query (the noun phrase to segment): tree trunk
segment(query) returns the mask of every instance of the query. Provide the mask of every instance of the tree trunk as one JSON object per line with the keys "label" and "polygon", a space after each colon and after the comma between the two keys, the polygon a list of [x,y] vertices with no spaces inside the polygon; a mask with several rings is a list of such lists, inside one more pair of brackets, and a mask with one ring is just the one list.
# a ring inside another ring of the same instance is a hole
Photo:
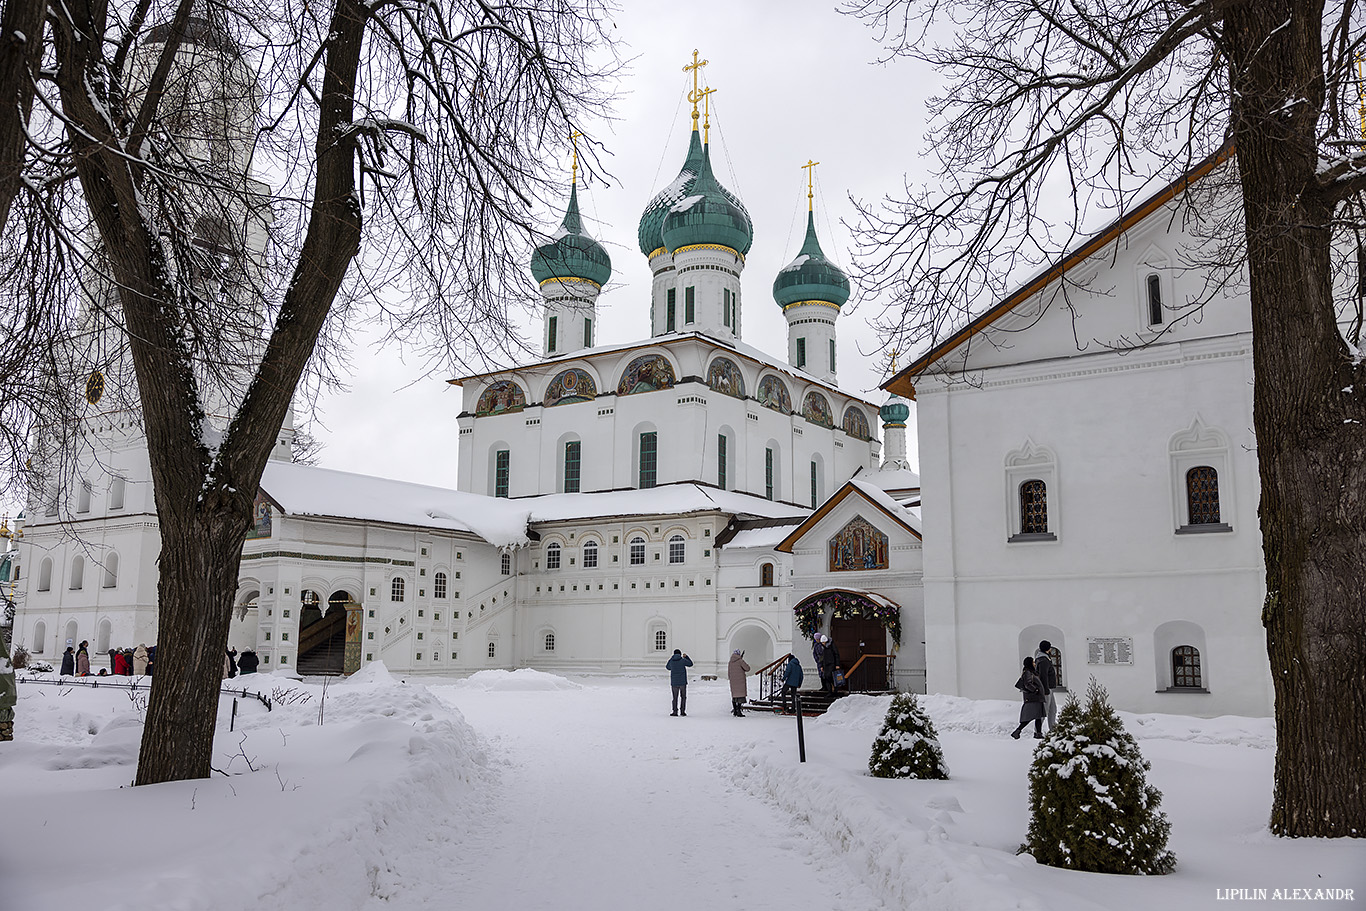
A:
{"label": "tree trunk", "polygon": [[41,62],[45,0],[5,0],[0,15],[0,229],[6,224],[11,206],[20,186],[19,180],[27,146],[25,130],[35,93],[34,76]]}
{"label": "tree trunk", "polygon": [[225,646],[238,579],[241,548],[247,526],[237,514],[222,513],[211,516],[198,516],[187,526],[162,524],[159,585],[159,631],[152,689],[157,698],[149,700],[135,784],[209,777]]}
{"label": "tree trunk", "polygon": [[1244,198],[1254,346],[1254,418],[1262,492],[1260,512],[1268,590],[1263,615],[1276,700],[1277,750],[1271,830],[1283,836],[1366,836],[1366,583],[1366,375],[1353,361],[1337,327],[1333,298],[1330,225],[1334,205],[1318,191],[1316,128],[1325,97],[1320,30],[1322,7],[1291,0],[1259,0],[1231,5],[1224,23],[1232,77],[1233,127]]}

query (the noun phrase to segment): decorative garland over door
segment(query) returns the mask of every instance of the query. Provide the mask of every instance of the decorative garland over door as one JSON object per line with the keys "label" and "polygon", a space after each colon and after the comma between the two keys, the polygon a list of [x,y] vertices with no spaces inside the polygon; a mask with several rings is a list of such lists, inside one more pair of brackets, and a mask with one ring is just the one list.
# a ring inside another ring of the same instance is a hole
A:
{"label": "decorative garland over door", "polygon": [[834,619],[864,617],[879,620],[891,634],[894,645],[899,648],[901,644],[901,627],[899,606],[880,604],[864,595],[847,591],[837,590],[819,593],[801,601],[794,609],[798,629],[805,638],[812,639],[820,626],[822,616],[829,615]]}

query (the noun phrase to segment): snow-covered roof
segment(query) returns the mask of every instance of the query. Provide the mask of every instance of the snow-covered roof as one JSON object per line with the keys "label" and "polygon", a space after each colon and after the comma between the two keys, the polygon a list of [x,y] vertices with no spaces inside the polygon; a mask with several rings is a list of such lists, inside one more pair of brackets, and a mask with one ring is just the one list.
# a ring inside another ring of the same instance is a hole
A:
{"label": "snow-covered roof", "polygon": [[860,472],[858,476],[885,491],[898,491],[919,489],[921,485],[919,474],[908,468],[899,469],[886,469]]}
{"label": "snow-covered roof", "polygon": [[272,460],[268,463],[261,481],[262,490],[289,515],[306,515],[379,521],[411,526],[470,532],[497,546],[515,546],[527,542],[528,503],[373,476],[356,474],[300,464]]}
{"label": "snow-covered roof", "polygon": [[724,545],[725,549],[738,548],[750,548],[773,549],[787,537],[793,529],[795,525],[778,525],[774,526],[740,530]]}
{"label": "snow-covered roof", "polygon": [[875,484],[856,476],[848,481],[799,525],[790,529],[776,549],[790,554],[796,543],[848,496],[858,494],[879,508],[895,521],[899,522],[918,538],[922,537],[919,516],[900,504]]}
{"label": "snow-covered roof", "polygon": [[737,492],[719,490],[692,483],[665,485],[649,489],[551,495],[514,499],[501,498],[287,462],[269,461],[261,482],[262,490],[288,515],[358,519],[411,526],[469,532],[498,547],[516,547],[528,544],[527,527],[533,523],[619,516],[664,516],[716,511],[734,515],[802,519],[809,510]]}
{"label": "snow-covered roof", "polygon": [[851,479],[849,483],[860,491],[871,501],[904,523],[918,534],[922,533],[918,516],[895,500],[884,490],[869,480],[862,477],[856,477]]}

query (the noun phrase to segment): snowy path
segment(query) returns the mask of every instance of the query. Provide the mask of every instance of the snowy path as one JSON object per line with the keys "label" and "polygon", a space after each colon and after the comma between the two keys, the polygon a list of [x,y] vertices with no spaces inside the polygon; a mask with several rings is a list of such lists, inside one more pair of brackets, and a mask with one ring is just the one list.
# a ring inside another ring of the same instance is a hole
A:
{"label": "snowy path", "polygon": [[656,693],[637,686],[541,693],[532,706],[522,694],[479,693],[477,698],[463,698],[459,688],[436,688],[437,695],[459,708],[487,741],[490,759],[501,780],[483,819],[434,827],[427,885],[390,898],[389,907],[451,906],[520,909],[720,909],[798,907],[837,908],[846,911],[883,907],[880,902],[829,849],[824,840],[796,828],[790,818],[734,788],[712,765],[712,750],[784,733],[792,720],[761,716],[734,719],[720,686],[692,685],[692,713],[686,718],[668,717],[666,685]]}

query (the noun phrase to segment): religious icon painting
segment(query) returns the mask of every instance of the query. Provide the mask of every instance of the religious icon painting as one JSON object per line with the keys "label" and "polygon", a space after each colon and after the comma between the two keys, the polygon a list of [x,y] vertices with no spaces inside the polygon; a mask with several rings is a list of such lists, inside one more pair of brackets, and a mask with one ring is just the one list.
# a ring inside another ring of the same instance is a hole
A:
{"label": "religious icon painting", "polygon": [[547,407],[589,401],[595,398],[597,394],[595,382],[589,374],[579,369],[568,369],[557,375],[548,386],[543,398],[543,404]]}
{"label": "religious icon painting", "polygon": [[763,378],[759,386],[757,398],[762,405],[771,409],[787,414],[792,413],[791,398],[787,388],[778,377],[770,375]]}
{"label": "religious icon painting", "polygon": [[708,371],[707,383],[710,388],[714,391],[730,396],[741,398],[745,398],[745,389],[742,375],[737,365],[729,359],[724,357],[718,357],[712,361]]}
{"label": "religious icon painting", "polygon": [[617,392],[620,396],[654,391],[671,388],[676,384],[675,375],[671,364],[663,355],[652,354],[639,357],[629,363],[619,383]]}
{"label": "religious icon painting", "polygon": [[867,441],[871,439],[870,427],[867,417],[861,409],[851,406],[845,412],[843,422],[843,428],[847,434],[858,439]]}
{"label": "religious icon painting", "polygon": [[476,408],[476,416],[488,416],[522,411],[526,405],[525,393],[519,385],[509,380],[500,380],[491,384],[480,396]]}
{"label": "religious icon painting", "polygon": [[825,427],[833,427],[833,422],[830,407],[824,396],[816,392],[810,392],[805,397],[801,414],[810,422]]}
{"label": "religious icon painting", "polygon": [[829,571],[856,571],[888,568],[889,540],[887,535],[877,530],[871,523],[860,516],[856,516],[828,540]]}

